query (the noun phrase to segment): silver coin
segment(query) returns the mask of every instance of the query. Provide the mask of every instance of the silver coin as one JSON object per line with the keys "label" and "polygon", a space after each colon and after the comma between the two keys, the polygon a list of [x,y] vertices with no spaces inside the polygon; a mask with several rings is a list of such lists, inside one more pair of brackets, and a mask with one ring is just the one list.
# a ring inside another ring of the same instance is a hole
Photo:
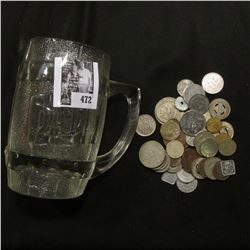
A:
{"label": "silver coin", "polygon": [[209,106],[209,111],[212,117],[216,116],[217,117],[221,119],[221,120],[226,119],[229,115],[231,111],[231,109],[230,105],[225,99],[221,98],[217,98],[213,100],[212,100]]}
{"label": "silver coin", "polygon": [[224,160],[226,161],[222,161],[220,162],[222,174],[223,176],[227,176],[234,175],[236,172],[235,164],[234,160]]}
{"label": "silver coin", "polygon": [[197,84],[192,84],[194,85],[190,85],[189,88],[188,86],[184,93],[184,96],[183,96],[186,103],[188,104],[190,100],[193,96],[198,94],[203,95],[205,95],[205,91],[203,89],[201,85]]}
{"label": "silver coin", "polygon": [[205,158],[198,158],[194,160],[191,164],[191,171],[194,177],[198,179],[204,179],[204,177],[198,173],[198,168],[197,170],[198,164]]}
{"label": "silver coin", "polygon": [[173,185],[175,184],[177,179],[177,175],[174,173],[172,173],[166,172],[162,174],[161,179],[163,181],[169,184]]}
{"label": "silver coin", "polygon": [[199,112],[194,110],[189,110],[191,111],[187,111],[183,116],[180,121],[180,125],[184,133],[188,135],[193,136],[199,132],[205,127],[206,123],[204,116]]}
{"label": "silver coin", "polygon": [[189,109],[192,110],[196,110],[202,113],[203,114],[204,114],[208,111],[209,107],[209,101],[207,97],[203,95],[198,94],[193,96],[192,96],[188,104]]}
{"label": "silver coin", "polygon": [[179,190],[185,193],[190,193],[194,191],[197,187],[198,186],[198,182],[197,179],[194,179],[192,182],[186,183],[183,182],[178,179],[177,178],[176,184]]}
{"label": "silver coin", "polygon": [[195,136],[192,136],[186,135],[185,138],[186,143],[190,146],[194,147],[194,142]]}
{"label": "silver coin", "polygon": [[140,161],[145,167],[153,169],[154,168],[161,165],[164,161],[166,156],[166,152],[162,145],[159,142],[152,140],[151,141],[145,142],[141,147],[139,151],[139,159]]}
{"label": "silver coin", "polygon": [[180,96],[176,98],[175,102],[175,106],[178,110],[182,111],[186,111],[188,109],[188,105],[187,104],[184,100],[183,97]]}
{"label": "silver coin", "polygon": [[187,172],[183,169],[181,169],[181,170],[177,172],[177,175],[178,179],[185,183],[188,183],[194,180],[194,176],[191,174]]}
{"label": "silver coin", "polygon": [[210,94],[215,94],[220,92],[223,88],[224,84],[224,80],[220,74],[213,72],[212,72],[205,75],[202,80],[202,86],[205,91],[206,92]]}
{"label": "silver coin", "polygon": [[139,117],[136,131],[138,135],[143,136],[148,136],[154,133],[154,132],[156,128],[156,123],[153,117],[147,114],[142,114],[144,115],[140,115]]}
{"label": "silver coin", "polygon": [[177,91],[181,97],[182,96],[183,96],[185,91],[187,88],[188,87],[193,84],[194,84],[194,82],[188,79],[184,79],[180,81],[179,81],[177,85]]}

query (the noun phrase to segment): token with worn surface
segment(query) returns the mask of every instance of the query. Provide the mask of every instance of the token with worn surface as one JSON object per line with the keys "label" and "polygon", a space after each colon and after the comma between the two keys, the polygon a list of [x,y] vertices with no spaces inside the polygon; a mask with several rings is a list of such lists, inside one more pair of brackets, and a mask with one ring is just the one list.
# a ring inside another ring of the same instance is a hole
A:
{"label": "token with worn surface", "polygon": [[230,156],[234,154],[236,152],[237,146],[236,142],[232,139],[227,139],[229,140],[224,140],[223,142],[219,144],[219,151],[221,155],[226,156]]}
{"label": "token with worn surface", "polygon": [[185,113],[180,121],[180,125],[184,133],[188,135],[193,136],[199,132],[205,127],[206,123],[204,116],[199,112],[194,110],[190,110]]}
{"label": "token with worn surface", "polygon": [[185,183],[188,183],[194,180],[194,176],[191,174],[182,169],[181,170],[177,172],[177,175],[178,179]]}
{"label": "token with worn surface", "polygon": [[190,136],[186,135],[186,142],[189,146],[194,147],[194,141],[195,137],[194,136]]}
{"label": "token with worn surface", "polygon": [[176,184],[179,190],[185,193],[190,193],[194,191],[197,187],[198,183],[197,179],[194,179],[192,182],[186,183],[183,182],[178,179],[177,178]]}
{"label": "token with worn surface", "polygon": [[213,174],[217,180],[222,180],[220,181],[226,180],[230,177],[228,176],[223,176],[222,173],[221,166],[221,162],[217,162],[215,165],[214,169],[213,170]]}
{"label": "token with worn surface", "polygon": [[188,109],[188,105],[187,104],[184,100],[183,97],[180,96],[176,98],[175,102],[175,106],[178,110],[182,111],[186,111]]}
{"label": "token with worn surface", "polygon": [[214,94],[218,93],[222,90],[224,85],[224,81],[222,77],[222,76],[217,73],[213,72],[212,72],[205,75],[202,80],[202,86],[205,91],[206,92],[210,94]]}
{"label": "token with worn surface", "polygon": [[234,160],[225,160],[220,162],[222,174],[223,176],[227,176],[234,175],[236,172]]}
{"label": "token with worn surface", "polygon": [[177,177],[176,173],[172,173],[166,172],[162,174],[161,179],[163,181],[169,184],[174,185],[176,183]]}
{"label": "token with worn surface", "polygon": [[183,155],[184,151],[184,147],[182,143],[180,141],[176,140],[173,140],[169,142],[166,147],[167,155],[168,153],[169,157],[174,158],[174,159],[179,158]]}
{"label": "token with worn surface", "polygon": [[177,138],[180,134],[180,127],[178,122],[174,120],[170,119],[172,120],[169,120],[163,124],[162,124],[160,129],[160,133],[164,140],[173,140]]}
{"label": "token with worn surface", "polygon": [[144,115],[140,115],[138,121],[136,132],[141,136],[148,136],[154,133],[154,132],[156,128],[156,123],[153,117],[147,114],[142,114]]}
{"label": "token with worn surface", "polygon": [[198,165],[204,158],[200,158],[202,157],[195,159],[191,164],[191,172],[195,178],[200,179],[204,179],[204,178],[203,176],[199,174],[197,169]]}
{"label": "token with worn surface", "polygon": [[204,164],[204,172],[207,177],[212,180],[216,180],[216,178],[213,173],[214,168],[216,163],[220,161],[220,159],[216,157],[210,157],[212,158],[207,158]]}
{"label": "token with worn surface", "polygon": [[216,117],[211,117],[207,122],[207,130],[212,133],[217,133],[221,130],[222,126],[222,122],[221,122],[220,118]]}
{"label": "token with worn surface", "polygon": [[209,101],[207,97],[204,95],[199,94],[192,96],[188,103],[188,106],[190,110],[194,110],[198,111],[203,114],[204,114],[208,111],[209,107]]}
{"label": "token with worn surface", "polygon": [[181,97],[182,96],[183,96],[185,91],[189,86],[194,84],[194,82],[188,79],[184,79],[180,81],[179,81],[177,85],[177,91]]}
{"label": "token with worn surface", "polygon": [[145,167],[153,169],[161,165],[164,161],[166,156],[166,152],[162,145],[158,142],[153,140],[147,142],[142,145],[139,151],[139,157],[140,161]]}
{"label": "token with worn surface", "polygon": [[219,147],[215,139],[216,138],[207,138],[200,146],[199,152],[205,157],[212,157],[216,155],[218,151]]}
{"label": "token with worn surface", "polygon": [[162,99],[156,104],[154,112],[155,114],[155,116],[158,122],[162,124],[169,120],[170,119],[179,119],[180,113],[175,107],[175,98],[171,97],[166,97]]}
{"label": "token with worn surface", "polygon": [[226,140],[230,139],[232,138],[228,135],[230,134],[224,133],[220,134],[218,134],[215,138],[216,141],[218,145],[220,144]]}
{"label": "token with worn surface", "polygon": [[212,116],[214,117],[215,116],[221,119],[221,120],[226,119],[229,115],[231,111],[231,109],[230,105],[225,99],[221,98],[217,98],[212,101],[211,102],[209,106],[209,111],[211,115]]}
{"label": "token with worn surface", "polygon": [[203,89],[201,85],[197,84],[192,84],[194,85],[190,85],[189,88],[188,86],[184,93],[184,96],[183,96],[186,103],[189,104],[190,99],[195,95],[199,94],[201,95],[205,95],[205,91]]}
{"label": "token with worn surface", "polygon": [[220,131],[221,134],[224,133],[228,134],[232,139],[234,135],[234,129],[232,125],[228,122],[224,121],[222,121],[222,127]]}

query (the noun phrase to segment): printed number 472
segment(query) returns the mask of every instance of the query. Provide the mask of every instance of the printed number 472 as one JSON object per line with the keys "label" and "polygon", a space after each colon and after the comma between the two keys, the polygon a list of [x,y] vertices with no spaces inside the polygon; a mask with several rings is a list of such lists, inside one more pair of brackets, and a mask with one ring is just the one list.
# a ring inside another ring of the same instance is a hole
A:
{"label": "printed number 472", "polygon": [[82,96],[81,99],[82,103],[87,103],[91,104],[92,98],[91,96]]}

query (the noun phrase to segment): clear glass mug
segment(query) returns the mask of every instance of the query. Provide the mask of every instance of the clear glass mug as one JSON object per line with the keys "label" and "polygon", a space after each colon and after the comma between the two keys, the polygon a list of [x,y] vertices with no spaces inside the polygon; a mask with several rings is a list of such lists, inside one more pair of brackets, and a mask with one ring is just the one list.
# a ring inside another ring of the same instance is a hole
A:
{"label": "clear glass mug", "polygon": [[[89,179],[97,176],[108,170],[117,162],[127,149],[132,139],[136,129],[138,119],[140,103],[140,89],[132,85],[109,80],[110,64],[109,55],[99,49],[83,44],[61,39],[37,37],[30,40],[22,61],[18,69],[16,89],[13,101],[8,140],[5,152],[8,180],[8,186],[12,190],[22,194],[41,198],[56,199],[65,199],[77,197],[83,193]],[[127,119],[120,138],[113,148],[105,154],[97,156],[101,140],[106,114],[107,100],[111,95],[123,94],[127,100],[128,106]]]}

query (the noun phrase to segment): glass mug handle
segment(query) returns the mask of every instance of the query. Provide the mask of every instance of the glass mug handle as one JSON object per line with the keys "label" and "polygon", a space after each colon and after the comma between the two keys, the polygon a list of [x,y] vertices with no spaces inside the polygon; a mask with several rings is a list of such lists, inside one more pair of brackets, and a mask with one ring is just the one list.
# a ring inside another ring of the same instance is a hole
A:
{"label": "glass mug handle", "polygon": [[128,84],[110,80],[109,82],[110,84],[109,97],[119,94],[123,94],[127,101],[128,107],[127,117],[126,122],[119,139],[113,148],[108,152],[104,154],[97,157],[96,166],[94,170],[93,174],[91,178],[94,178],[105,172],[111,168],[121,157],[127,149],[133,138],[137,125],[139,114],[141,95],[140,90],[138,87]]}

